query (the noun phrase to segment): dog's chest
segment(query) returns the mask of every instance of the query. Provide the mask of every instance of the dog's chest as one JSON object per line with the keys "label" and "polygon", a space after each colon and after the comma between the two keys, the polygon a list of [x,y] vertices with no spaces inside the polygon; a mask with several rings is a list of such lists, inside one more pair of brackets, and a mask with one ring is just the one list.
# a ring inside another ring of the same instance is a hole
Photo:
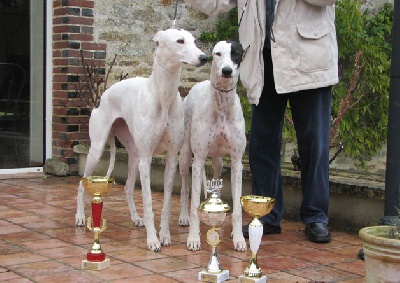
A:
{"label": "dog's chest", "polygon": [[208,144],[206,145],[209,157],[214,155],[219,156],[224,155],[232,152],[238,145],[238,137],[235,133],[235,129],[227,125],[226,123],[222,122],[223,123],[218,123],[213,126],[210,130],[206,139]]}

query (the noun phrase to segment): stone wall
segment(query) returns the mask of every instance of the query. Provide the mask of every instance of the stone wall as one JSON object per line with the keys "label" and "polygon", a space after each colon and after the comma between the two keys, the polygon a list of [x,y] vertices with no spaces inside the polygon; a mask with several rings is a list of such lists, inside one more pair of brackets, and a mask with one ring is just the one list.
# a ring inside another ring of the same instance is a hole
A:
{"label": "stone wall", "polygon": [[[121,73],[124,74],[128,73],[128,77],[139,76],[147,76],[151,73],[153,61],[153,55],[155,44],[152,40],[157,31],[166,29],[172,26],[175,9],[175,1],[169,0],[143,0],[139,1],[125,0],[96,0],[94,11],[95,16],[94,29],[94,36],[95,42],[107,43],[107,61],[111,62],[116,53],[118,56],[110,79],[114,82],[118,80]],[[210,18],[194,9],[181,0],[178,4],[176,27],[190,31],[197,38],[202,31],[214,30],[217,17]],[[195,82],[209,78],[209,64],[199,69],[192,68],[184,69],[182,75],[183,93],[187,92],[189,87]],[[199,47],[209,55],[210,51],[209,46],[204,44]]]}

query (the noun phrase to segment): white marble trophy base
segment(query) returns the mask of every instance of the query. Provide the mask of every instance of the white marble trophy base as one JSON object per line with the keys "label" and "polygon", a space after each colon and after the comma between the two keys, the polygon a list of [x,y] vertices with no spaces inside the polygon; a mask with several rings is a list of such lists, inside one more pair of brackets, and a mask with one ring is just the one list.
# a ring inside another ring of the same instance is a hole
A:
{"label": "white marble trophy base", "polygon": [[82,260],[82,269],[85,270],[97,270],[99,271],[107,268],[110,267],[110,260],[111,259],[107,258],[103,261],[99,262],[93,262],[86,260]]}
{"label": "white marble trophy base", "polygon": [[266,283],[267,281],[267,277],[264,275],[260,277],[249,277],[242,275],[240,276],[239,277],[239,283]]}
{"label": "white marble trophy base", "polygon": [[199,272],[198,275],[198,280],[203,282],[218,283],[225,281],[229,279],[229,270],[224,270],[220,273],[211,273],[204,271]]}

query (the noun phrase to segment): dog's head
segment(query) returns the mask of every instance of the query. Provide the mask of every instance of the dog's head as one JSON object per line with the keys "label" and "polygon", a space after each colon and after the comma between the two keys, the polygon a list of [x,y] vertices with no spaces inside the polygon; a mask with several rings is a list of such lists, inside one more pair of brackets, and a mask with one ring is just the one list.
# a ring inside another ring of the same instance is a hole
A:
{"label": "dog's head", "polygon": [[157,32],[153,39],[157,44],[156,55],[158,58],[163,57],[171,63],[175,63],[181,66],[188,65],[196,66],[197,67],[203,65],[208,61],[208,57],[197,47],[195,43],[195,39],[191,33],[182,29],[168,29],[166,30]]}
{"label": "dog's head", "polygon": [[212,72],[214,72],[217,77],[221,77],[228,78],[237,77],[239,74],[239,67],[243,57],[244,53],[243,47],[240,43],[232,41],[219,41],[214,47],[212,53],[213,57],[212,66]]}

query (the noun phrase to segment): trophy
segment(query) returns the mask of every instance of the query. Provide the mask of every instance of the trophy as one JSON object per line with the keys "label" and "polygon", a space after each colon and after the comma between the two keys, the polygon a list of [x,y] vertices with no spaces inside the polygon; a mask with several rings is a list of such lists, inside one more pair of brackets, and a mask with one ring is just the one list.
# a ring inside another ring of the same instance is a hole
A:
{"label": "trophy", "polygon": [[104,177],[96,176],[90,176],[82,179],[82,183],[86,191],[87,191],[94,195],[91,205],[92,215],[87,218],[87,227],[94,235],[94,241],[87,255],[86,260],[82,260],[82,269],[89,270],[102,270],[108,268],[110,265],[110,260],[106,258],[104,252],[102,252],[99,240],[99,234],[103,232],[106,228],[106,220],[102,216],[103,202],[101,199],[101,195],[105,194],[112,186],[114,182],[113,178]]}
{"label": "trophy", "polygon": [[204,223],[212,227],[207,233],[207,242],[212,248],[211,257],[207,266],[206,269],[198,273],[198,281],[219,283],[229,279],[229,271],[221,268],[219,261],[217,257],[216,248],[220,241],[219,235],[217,231],[221,229],[217,226],[221,226],[225,220],[227,215],[230,211],[230,208],[228,204],[224,202],[219,198],[222,187],[222,179],[207,181],[207,192],[211,193],[211,197],[201,203],[198,209],[199,218]]}
{"label": "trophy", "polygon": [[265,283],[267,278],[262,275],[262,270],[258,267],[257,262],[257,254],[263,233],[263,226],[258,218],[267,214],[273,209],[275,203],[275,199],[269,197],[265,197],[253,195],[241,196],[241,203],[244,211],[253,217],[253,219],[249,225],[249,235],[250,249],[252,254],[251,259],[249,265],[244,272],[244,276],[239,276],[239,283]]}

